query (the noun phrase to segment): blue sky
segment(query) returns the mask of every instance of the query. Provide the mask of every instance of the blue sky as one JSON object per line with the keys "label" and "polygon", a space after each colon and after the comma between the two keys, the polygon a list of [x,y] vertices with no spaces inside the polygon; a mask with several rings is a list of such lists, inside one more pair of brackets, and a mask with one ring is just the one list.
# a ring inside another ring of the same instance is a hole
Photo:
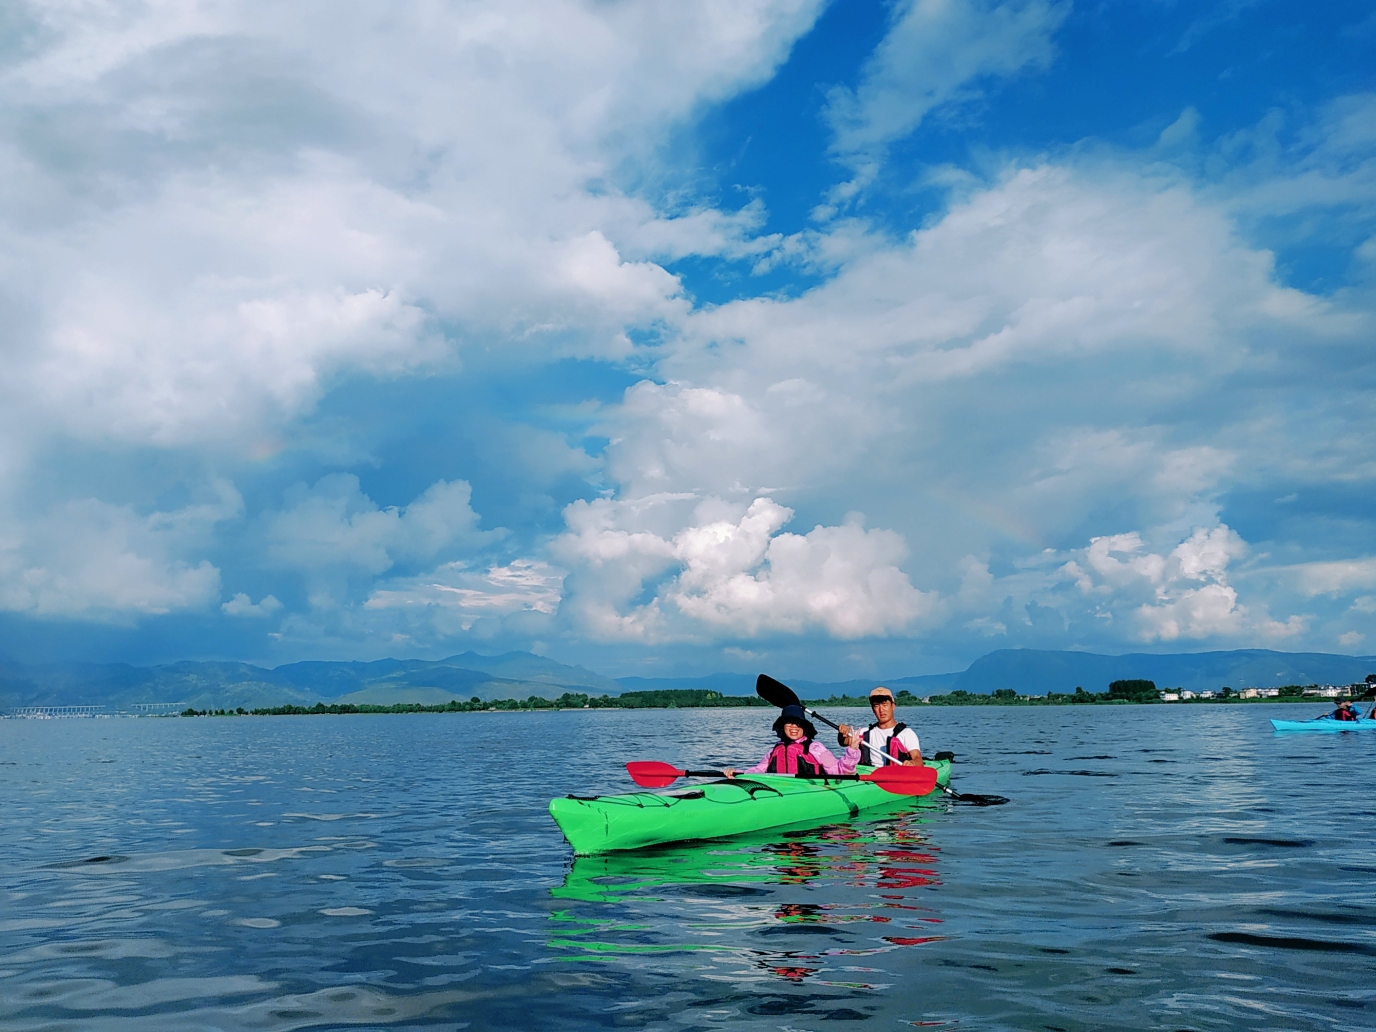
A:
{"label": "blue sky", "polygon": [[1376,308],[1376,17],[1365,3],[990,0],[468,3],[251,5],[230,0],[170,5],[14,3],[0,19],[0,287],[0,651],[17,660],[235,658],[263,663],[529,649],[621,676],[740,670],[822,678],[944,671],[1002,647],[1183,651],[1245,647],[1375,654]]}

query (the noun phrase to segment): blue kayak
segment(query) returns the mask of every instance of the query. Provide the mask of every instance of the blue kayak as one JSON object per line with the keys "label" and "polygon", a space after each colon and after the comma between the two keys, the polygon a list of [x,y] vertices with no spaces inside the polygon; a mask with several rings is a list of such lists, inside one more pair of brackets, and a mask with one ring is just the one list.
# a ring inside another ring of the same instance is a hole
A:
{"label": "blue kayak", "polygon": [[1304,721],[1280,720],[1274,719],[1270,721],[1275,731],[1341,732],[1346,731],[1363,731],[1376,730],[1376,719],[1364,718],[1354,721],[1337,720],[1327,715],[1321,717]]}

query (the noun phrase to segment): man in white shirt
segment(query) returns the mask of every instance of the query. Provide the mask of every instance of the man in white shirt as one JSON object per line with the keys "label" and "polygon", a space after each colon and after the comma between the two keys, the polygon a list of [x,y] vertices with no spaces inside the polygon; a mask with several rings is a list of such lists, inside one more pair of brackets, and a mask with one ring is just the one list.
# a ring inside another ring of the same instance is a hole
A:
{"label": "man in white shirt", "polygon": [[871,691],[868,698],[876,721],[863,730],[842,724],[837,736],[845,745],[861,749],[860,764],[876,767],[891,763],[915,766],[924,765],[918,736],[912,729],[897,721],[895,715],[895,699],[889,688],[880,686]]}

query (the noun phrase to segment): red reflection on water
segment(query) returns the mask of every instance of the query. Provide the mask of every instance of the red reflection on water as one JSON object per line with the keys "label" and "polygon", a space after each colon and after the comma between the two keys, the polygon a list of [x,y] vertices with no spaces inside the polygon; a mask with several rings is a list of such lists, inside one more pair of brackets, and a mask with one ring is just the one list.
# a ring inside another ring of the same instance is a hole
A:
{"label": "red reflection on water", "polygon": [[884,888],[907,888],[931,885],[937,882],[936,871],[923,869],[887,868],[881,868],[877,884]]}
{"label": "red reflection on water", "polygon": [[899,946],[912,946],[919,945],[931,942],[942,941],[947,937],[943,936],[911,937],[893,936],[884,936],[883,940]]}
{"label": "red reflection on water", "polygon": [[823,920],[820,906],[813,904],[783,904],[775,912],[774,916],[781,921],[793,923],[817,923]]}
{"label": "red reflection on water", "polygon": [[934,864],[938,862],[938,858],[931,853],[924,852],[920,853],[897,850],[876,850],[875,855],[889,859],[926,864]]}

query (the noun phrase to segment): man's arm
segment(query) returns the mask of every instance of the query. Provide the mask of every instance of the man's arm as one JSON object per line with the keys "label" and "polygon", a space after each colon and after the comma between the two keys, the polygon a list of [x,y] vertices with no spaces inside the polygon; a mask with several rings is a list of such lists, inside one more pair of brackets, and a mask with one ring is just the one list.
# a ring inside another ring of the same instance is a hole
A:
{"label": "man's arm", "polygon": [[[925,765],[922,753],[919,744],[915,747],[908,750],[908,759],[903,761],[903,765],[912,766],[921,766]],[[903,737],[911,735],[913,742],[917,741],[915,733],[909,730],[905,730],[902,734]]]}

